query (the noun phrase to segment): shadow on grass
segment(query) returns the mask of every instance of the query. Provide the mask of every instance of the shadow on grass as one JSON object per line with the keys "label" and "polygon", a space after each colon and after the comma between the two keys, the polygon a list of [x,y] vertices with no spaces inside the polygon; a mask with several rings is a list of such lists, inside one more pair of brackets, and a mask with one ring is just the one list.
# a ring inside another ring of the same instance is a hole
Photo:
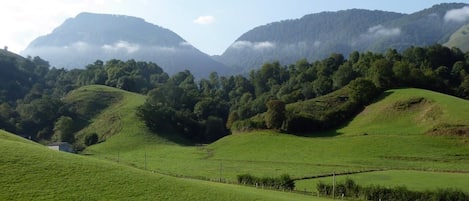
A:
{"label": "shadow on grass", "polygon": [[[356,116],[364,110],[366,106],[360,108],[355,112],[350,117],[346,119],[346,121],[335,128],[331,129],[320,130],[312,132],[302,133],[293,133],[293,135],[305,137],[333,137],[343,135],[341,134],[345,134],[337,131],[348,126]],[[384,92],[370,103],[367,105],[370,105],[383,100],[387,97],[391,95],[393,92],[389,91],[385,91],[387,92]]]}
{"label": "shadow on grass", "polygon": [[165,131],[161,131],[157,132],[153,131],[150,132],[154,135],[156,135],[164,139],[179,145],[184,146],[194,146],[198,144],[189,139],[182,134],[181,134],[176,131],[170,131],[166,130]]}

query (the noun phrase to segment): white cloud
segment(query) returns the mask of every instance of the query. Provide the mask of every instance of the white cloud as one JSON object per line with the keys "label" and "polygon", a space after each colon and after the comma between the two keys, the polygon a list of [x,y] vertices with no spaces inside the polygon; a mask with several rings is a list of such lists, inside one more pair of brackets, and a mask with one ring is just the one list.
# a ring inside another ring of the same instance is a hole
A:
{"label": "white cloud", "polygon": [[267,41],[259,42],[241,41],[237,41],[230,46],[233,48],[238,49],[251,48],[249,49],[260,50],[271,49],[276,47],[276,44],[272,42]]}
{"label": "white cloud", "polygon": [[370,36],[376,37],[380,37],[384,36],[386,37],[393,36],[397,36],[401,34],[401,29],[399,28],[387,28],[382,25],[378,25],[376,26],[370,27],[367,34]]}
{"label": "white cloud", "polygon": [[109,51],[119,51],[124,50],[128,53],[133,53],[139,50],[140,48],[141,47],[137,44],[133,44],[126,41],[119,41],[115,43],[110,45],[108,44],[102,46],[103,49]]}
{"label": "white cloud", "polygon": [[465,7],[457,9],[454,9],[447,11],[444,17],[445,21],[450,21],[463,22],[469,20],[469,6],[465,6]]}
{"label": "white cloud", "polygon": [[179,43],[180,46],[189,47],[192,45],[186,41],[182,42]]}
{"label": "white cloud", "polygon": [[64,47],[67,48],[72,48],[78,51],[86,51],[90,46],[90,45],[82,41],[78,41],[74,43],[69,46]]}
{"label": "white cloud", "polygon": [[234,42],[231,46],[232,48],[239,49],[247,48],[252,46],[252,43],[248,41],[238,41]]}
{"label": "white cloud", "polygon": [[194,20],[193,21],[194,23],[202,25],[206,25],[213,24],[215,21],[215,17],[213,16],[200,16]]}
{"label": "white cloud", "polygon": [[275,48],[275,44],[271,42],[265,41],[266,42],[262,42],[254,43],[253,48],[257,50],[258,50],[268,49]]}

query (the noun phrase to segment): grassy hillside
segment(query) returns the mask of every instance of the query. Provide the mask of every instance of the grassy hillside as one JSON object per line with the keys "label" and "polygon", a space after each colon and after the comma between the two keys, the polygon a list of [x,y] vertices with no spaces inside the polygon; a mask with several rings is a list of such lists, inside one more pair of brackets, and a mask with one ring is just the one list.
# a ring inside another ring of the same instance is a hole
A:
{"label": "grassy hillside", "polygon": [[0,130],[0,179],[1,187],[0,200],[308,200],[319,199],[303,195],[263,190],[234,185],[213,183],[187,179],[178,179],[113,163],[61,152],[54,151],[42,146],[4,132]]}
{"label": "grassy hillside", "polygon": [[151,133],[140,119],[136,115],[136,109],[145,102],[145,96],[110,87],[98,85],[91,85],[83,87],[71,92],[64,101],[75,106],[79,113],[83,115],[85,119],[91,119],[88,125],[77,134],[79,139],[83,139],[84,136],[91,133],[97,133],[100,137],[100,141],[109,141],[109,143],[104,143],[93,146],[93,148],[87,150],[88,153],[93,152],[98,152],[102,149],[107,151],[116,150],[132,150],[137,146],[141,146],[145,144],[172,144],[169,140]]}
{"label": "grassy hillside", "polygon": [[385,93],[378,102],[369,106],[352,120],[349,124],[342,128],[337,130],[338,133],[349,135],[360,135],[365,133],[369,135],[378,134],[401,135],[418,134],[422,134],[435,129],[448,128],[456,126],[461,127],[465,127],[469,126],[469,118],[466,117],[469,112],[469,101],[451,96],[426,90],[416,89],[398,89],[396,90],[390,90]]}
{"label": "grassy hillside", "polygon": [[[186,146],[173,143],[150,143],[143,138],[123,132],[98,145],[90,147],[87,153],[95,153],[94,157],[108,159],[140,168],[152,170],[166,174],[216,180],[221,178],[228,181],[235,181],[237,175],[247,173],[259,176],[277,176],[286,173],[295,178],[300,178],[328,174],[332,172],[356,172],[368,170],[394,169],[403,170],[443,171],[464,172],[469,171],[469,147],[464,136],[425,134],[436,129],[444,133],[446,128],[464,128],[469,122],[465,115],[469,113],[469,101],[434,92],[417,89],[400,89],[388,91],[375,103],[367,107],[348,124],[339,129],[312,136],[322,136],[320,137],[296,136],[268,131],[260,131],[230,135],[209,145],[199,146]],[[445,187],[434,182],[434,187]]]}
{"label": "grassy hillside", "polygon": [[446,44],[445,42],[445,46],[450,47],[456,47],[460,49],[464,52],[469,51],[469,38],[468,40],[469,34],[469,24],[461,27],[461,28],[451,35],[449,40]]}

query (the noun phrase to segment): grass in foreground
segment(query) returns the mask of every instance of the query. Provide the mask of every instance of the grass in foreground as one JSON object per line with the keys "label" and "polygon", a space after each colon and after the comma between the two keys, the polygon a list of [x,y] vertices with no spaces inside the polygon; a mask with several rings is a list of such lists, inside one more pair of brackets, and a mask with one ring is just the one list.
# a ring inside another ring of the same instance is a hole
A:
{"label": "grass in foreground", "polygon": [[186,179],[178,179],[109,162],[94,159],[87,157],[50,150],[43,146],[29,142],[25,140],[2,131],[0,131],[0,179],[1,187],[0,200],[136,200],[326,200],[298,194],[264,190],[241,186],[215,183]]}

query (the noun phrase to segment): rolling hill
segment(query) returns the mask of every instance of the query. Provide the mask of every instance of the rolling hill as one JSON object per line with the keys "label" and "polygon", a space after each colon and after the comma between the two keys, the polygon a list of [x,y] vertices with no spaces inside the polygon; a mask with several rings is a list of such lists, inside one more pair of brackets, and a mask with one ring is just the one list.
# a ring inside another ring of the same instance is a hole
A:
{"label": "rolling hill", "polygon": [[[0,196],[0,200],[190,200],[304,200],[311,200],[311,196],[263,190],[234,185],[222,184],[186,179],[179,179],[161,175],[153,172],[141,170],[126,166],[82,156],[54,151],[0,130],[0,152],[2,156],[0,160],[1,175],[0,179],[2,192]],[[314,200],[324,200],[318,198]]]}
{"label": "rolling hill", "polygon": [[117,145],[118,149],[125,150],[148,144],[173,143],[164,137],[151,133],[145,125],[143,121],[140,121],[136,114],[137,107],[142,105],[145,101],[146,97],[140,94],[130,92],[110,87],[99,85],[89,85],[77,89],[69,93],[64,99],[65,103],[79,109],[78,113],[89,123],[75,135],[81,142],[88,133],[96,133],[99,137],[99,141],[110,141],[107,143],[103,143],[99,146],[109,147],[107,146]]}
{"label": "rolling hill", "polygon": [[24,55],[39,56],[49,61],[51,65],[60,68],[64,67],[68,69],[77,68],[83,68],[88,65],[99,59],[105,61],[112,59],[116,59],[125,60],[132,59],[144,61],[152,61],[162,67],[167,73],[172,74],[188,69],[198,77],[208,77],[209,73],[216,71],[220,74],[227,74],[227,68],[222,64],[213,60],[207,55],[194,47],[175,33],[169,30],[147,22],[140,18],[120,15],[115,15],[88,13],[80,13],[74,18],[68,19],[51,33],[37,38],[29,44],[27,48],[20,54]]}
{"label": "rolling hill", "polygon": [[[157,140],[153,142],[135,132],[123,132],[110,138],[102,143],[90,147],[84,151],[94,157],[114,161],[136,167],[170,175],[213,180],[221,179],[235,183],[237,175],[247,173],[259,176],[276,176],[286,173],[297,179],[329,174],[333,171],[339,173],[385,170],[453,172],[469,172],[469,162],[467,141],[464,135],[453,135],[454,129],[464,132],[469,124],[465,114],[469,111],[469,101],[434,92],[418,89],[399,89],[388,91],[376,102],[370,105],[343,127],[320,134],[312,134],[308,136],[297,136],[269,131],[259,131],[229,135],[211,144],[195,146],[169,141],[163,143]],[[445,187],[435,183],[432,187]],[[148,134],[158,139],[157,134]],[[113,112],[118,112],[119,108],[114,108]],[[101,121],[97,118],[95,122]],[[374,182],[379,184],[380,180]]]}
{"label": "rolling hill", "polygon": [[287,20],[275,22],[257,27],[243,34],[221,55],[214,58],[230,67],[234,67],[241,71],[248,71],[253,68],[258,68],[265,62],[278,61],[285,65],[291,64],[303,58],[313,61],[326,58],[332,53],[339,53],[347,56],[353,51],[366,51],[383,52],[390,48],[400,51],[412,46],[426,46],[438,43],[442,44],[448,41],[450,36],[468,22],[466,18],[458,18],[459,13],[463,13],[463,8],[469,4],[453,3],[451,4],[440,4],[424,10],[409,14],[355,9],[333,12],[325,12],[307,15],[299,19]]}

